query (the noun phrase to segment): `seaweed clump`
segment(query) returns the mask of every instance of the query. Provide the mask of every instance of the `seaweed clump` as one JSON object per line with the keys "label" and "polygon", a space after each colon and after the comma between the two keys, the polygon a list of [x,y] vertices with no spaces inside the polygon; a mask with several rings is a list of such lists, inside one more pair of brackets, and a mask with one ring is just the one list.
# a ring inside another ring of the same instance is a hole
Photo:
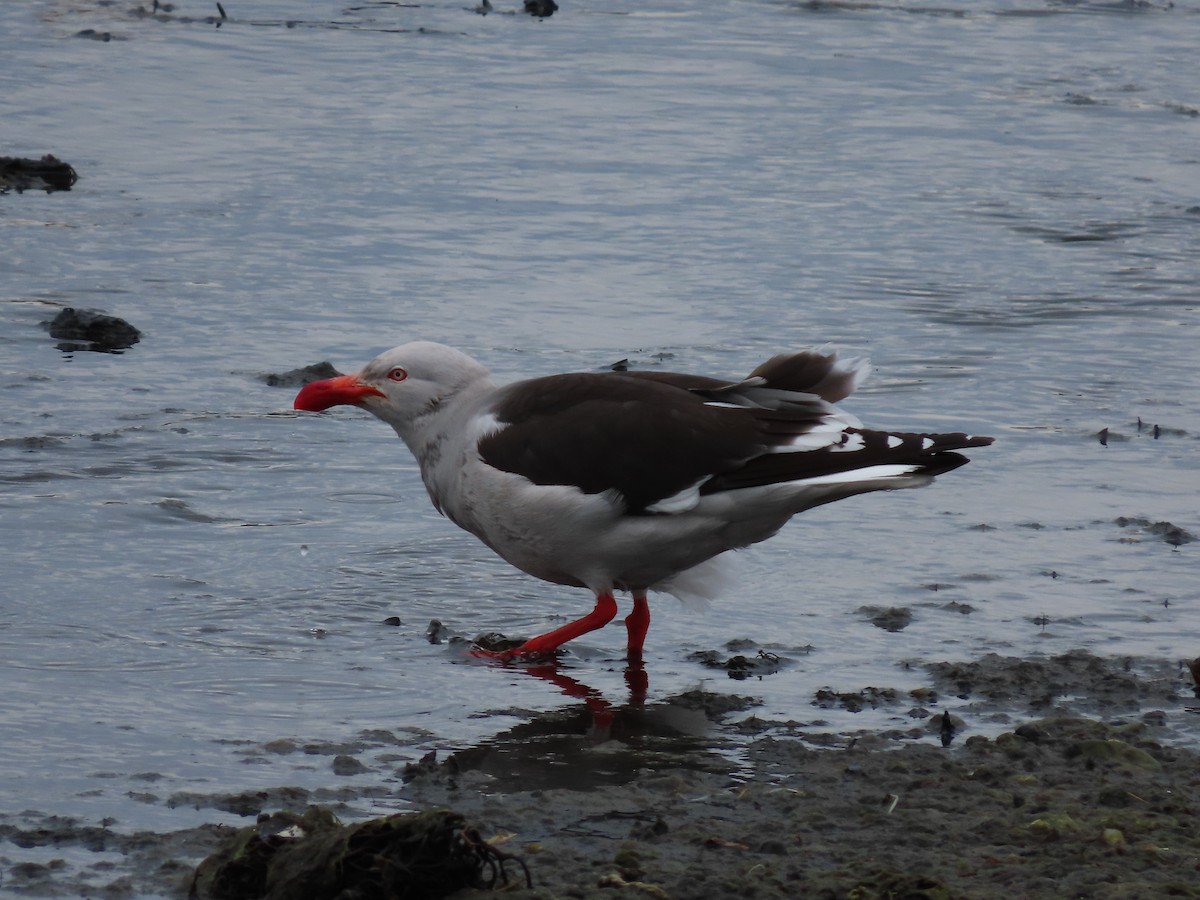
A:
{"label": "seaweed clump", "polygon": [[527,867],[519,858],[495,849],[459,814],[444,810],[399,814],[346,826],[323,807],[311,807],[302,815],[285,812],[261,816],[257,824],[237,830],[221,848],[204,860],[193,875],[189,896],[195,900],[331,900],[335,898],[365,897],[381,900],[432,900],[465,888],[490,889],[509,884],[506,863],[514,860],[523,872],[526,887],[533,886]]}

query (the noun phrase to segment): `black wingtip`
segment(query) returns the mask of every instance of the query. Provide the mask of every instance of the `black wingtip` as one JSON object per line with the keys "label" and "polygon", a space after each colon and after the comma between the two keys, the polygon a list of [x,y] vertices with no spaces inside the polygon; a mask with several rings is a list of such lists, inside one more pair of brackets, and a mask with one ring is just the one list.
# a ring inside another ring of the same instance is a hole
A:
{"label": "black wingtip", "polygon": [[954,470],[970,462],[969,458],[959,453],[951,451],[938,451],[923,457],[920,462],[921,468],[917,474],[935,477]]}

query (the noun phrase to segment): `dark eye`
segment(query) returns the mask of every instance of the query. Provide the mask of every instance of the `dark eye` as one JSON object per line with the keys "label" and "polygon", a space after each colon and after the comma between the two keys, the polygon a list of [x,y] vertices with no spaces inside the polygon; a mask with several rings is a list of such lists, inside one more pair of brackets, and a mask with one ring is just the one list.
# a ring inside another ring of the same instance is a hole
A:
{"label": "dark eye", "polygon": [[394,367],[387,373],[387,377],[391,380],[397,382],[403,381],[409,376],[406,370],[400,367]]}

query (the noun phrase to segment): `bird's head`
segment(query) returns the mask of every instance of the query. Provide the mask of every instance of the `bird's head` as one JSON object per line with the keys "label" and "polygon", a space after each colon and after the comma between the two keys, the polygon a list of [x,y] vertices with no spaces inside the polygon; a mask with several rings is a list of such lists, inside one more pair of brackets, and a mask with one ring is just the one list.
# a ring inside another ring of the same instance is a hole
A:
{"label": "bird's head", "polygon": [[309,383],[295,396],[294,407],[300,411],[323,411],[337,405],[352,405],[365,409],[399,430],[410,422],[432,411],[470,385],[487,381],[488,373],[485,367],[461,352],[441,344],[419,341],[402,345],[380,354],[357,373]]}

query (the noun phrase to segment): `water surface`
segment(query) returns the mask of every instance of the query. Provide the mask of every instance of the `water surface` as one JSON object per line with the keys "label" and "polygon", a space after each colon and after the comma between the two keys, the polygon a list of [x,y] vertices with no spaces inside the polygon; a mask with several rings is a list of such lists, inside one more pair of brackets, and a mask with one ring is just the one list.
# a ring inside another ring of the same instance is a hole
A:
{"label": "water surface", "polygon": [[[938,4],[620,3],[568,0],[552,19],[472,12],[463,4],[229,2],[218,29],[212,4],[182,0],[168,16],[133,16],[133,4],[43,0],[1,7],[4,156],[60,155],[81,174],[71,193],[0,196],[0,554],[5,582],[0,603],[0,820],[69,815],[130,830],[238,817],[170,801],[187,793],[367,782],[395,785],[401,760],[477,742],[537,711],[579,704],[549,682],[470,662],[458,647],[424,639],[434,617],[456,634],[537,632],[589,608],[587,594],[540,584],[512,570],[431,510],[410,457],[388,429],[353,409],[316,417],[290,412],[292,393],[258,377],[327,359],[347,372],[388,346],[417,338],[447,341],[477,356],[504,379],[610,365],[614,360],[736,377],[780,350],[828,343],[875,361],[877,375],[847,406],[872,426],[995,434],[997,443],[929,490],[865,497],[806,513],[773,541],[738,555],[739,585],[707,612],[659,598],[647,650],[651,701],[699,686],[760,697],[758,715],[838,730],[907,721],[908,704],[856,714],[813,707],[814,691],[928,685],[921,661],[1088,650],[1101,655],[1172,661],[1197,656],[1196,544],[1175,547],[1125,518],[1173,523],[1199,535],[1197,264],[1200,253],[1200,95],[1193,77],[1198,5],[1010,2]],[[62,353],[40,324],[65,306],[101,307],[145,332],[124,354]],[[263,752],[280,739],[333,747],[375,728],[392,732],[399,761],[339,782],[326,755]],[[567,660],[572,677],[621,703],[623,628],[579,640]],[[793,663],[763,681],[733,682],[688,658],[738,637],[767,646]],[[861,606],[909,606],[916,621],[898,634],[874,628]],[[400,791],[357,807],[361,813],[405,807]]]}

